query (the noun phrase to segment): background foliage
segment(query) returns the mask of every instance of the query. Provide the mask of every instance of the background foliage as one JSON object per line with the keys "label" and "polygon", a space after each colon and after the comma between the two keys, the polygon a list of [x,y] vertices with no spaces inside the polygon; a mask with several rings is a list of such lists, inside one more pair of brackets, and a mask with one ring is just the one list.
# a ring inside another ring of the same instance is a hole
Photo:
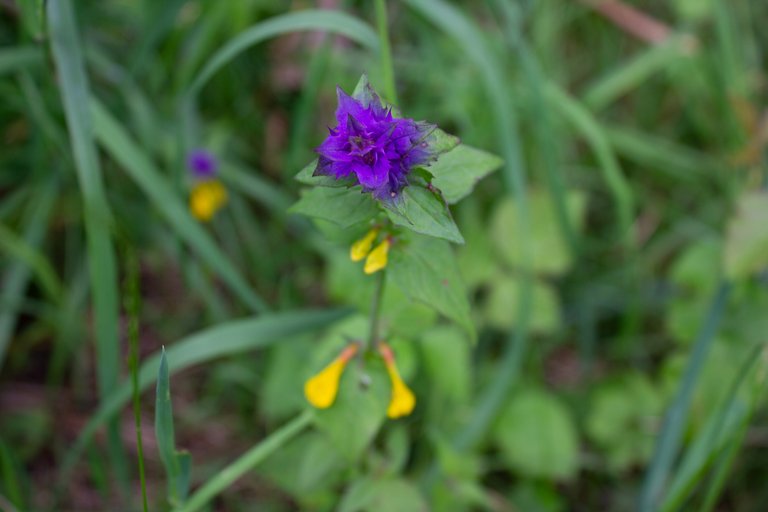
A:
{"label": "background foliage", "polygon": [[[336,84],[350,91],[364,71],[375,86],[387,80],[373,2],[357,1],[309,1],[231,0],[226,2],[20,0],[0,3],[0,191],[0,510],[141,510],[143,487],[150,510],[527,510],[766,510],[765,338],[768,331],[766,149],[768,138],[766,68],[768,5],[757,0],[688,0],[635,2],[390,0],[389,27],[399,107],[411,118],[430,120],[471,146],[502,156],[505,164],[451,210],[466,243],[454,249],[472,311],[467,319],[410,300],[394,286],[384,296],[383,324],[403,375],[419,399],[412,417],[385,422],[386,389],[356,387],[355,364],[345,376],[338,405],[315,414],[302,397],[303,382],[331,359],[350,337],[365,337],[373,285],[348,258],[348,246],[364,229],[341,229],[287,213],[304,185],[293,176],[306,166],[334,116]],[[196,222],[187,211],[186,153],[201,146],[217,155],[230,201],[209,225]],[[142,459],[147,482],[139,480],[138,461]]]}

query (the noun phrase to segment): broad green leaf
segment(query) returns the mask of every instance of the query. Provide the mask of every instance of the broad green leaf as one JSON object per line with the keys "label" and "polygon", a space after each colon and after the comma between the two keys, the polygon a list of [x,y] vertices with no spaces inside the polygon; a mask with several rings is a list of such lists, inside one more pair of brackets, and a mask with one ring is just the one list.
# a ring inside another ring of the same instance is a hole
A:
{"label": "broad green leaf", "polygon": [[495,439],[509,465],[524,476],[564,480],[572,478],[577,473],[579,451],[577,431],[569,412],[556,397],[545,391],[536,389],[528,389],[515,394],[501,413],[495,433]]}
{"label": "broad green leaf", "polygon": [[498,156],[461,144],[441,156],[425,169],[434,176],[432,183],[443,195],[449,204],[453,204],[465,197],[472,191],[476,183],[484,177],[501,167],[503,162]]}
{"label": "broad green leaf", "polygon": [[390,219],[396,224],[422,234],[438,238],[442,238],[455,243],[463,244],[464,240],[456,225],[446,204],[433,192],[419,186],[413,185],[404,188],[400,198],[392,204],[383,203]]}
{"label": "broad green leaf", "polygon": [[766,229],[766,219],[768,219],[768,193],[760,191],[747,193],[743,195],[738,201],[736,214],[728,224],[724,258],[726,275],[732,279],[738,279],[746,277],[768,266],[768,229]]}
{"label": "broad green leaf", "polygon": [[303,184],[314,186],[335,187],[348,187],[354,185],[353,180],[345,179],[337,180],[332,177],[320,175],[315,176],[314,173],[317,163],[317,158],[307,165],[295,175],[294,179]]}
{"label": "broad green leaf", "polygon": [[347,228],[356,224],[371,220],[379,213],[379,209],[370,194],[363,193],[358,189],[315,187],[304,192],[298,202],[290,208],[289,212],[329,221],[343,228]]}
{"label": "broad green leaf", "polygon": [[339,507],[339,512],[427,512],[429,507],[417,488],[406,480],[398,478],[385,478],[381,479],[361,478],[353,482],[351,486],[346,491]]}
{"label": "broad green leaf", "polygon": [[0,50],[0,76],[9,73],[14,72],[28,68],[36,67],[43,63],[43,54],[39,48],[32,46],[21,46],[17,47],[7,47]]}
{"label": "broad green leaf", "polygon": [[595,445],[604,455],[610,467],[616,471],[620,471],[633,464],[647,462],[651,455],[655,439],[652,428],[662,409],[662,400],[645,375],[633,372],[625,375],[619,380],[601,385],[594,393],[590,400],[590,408],[586,423],[586,431]]}
{"label": "broad green leaf", "polygon": [[390,252],[390,260],[387,271],[393,281],[409,296],[430,306],[465,329],[474,342],[475,336],[474,326],[470,317],[470,308],[466,293],[466,289],[461,279],[454,255],[449,244],[444,241],[422,236],[414,235],[408,240],[404,240],[394,246]]}
{"label": "broad green leaf", "polygon": [[[513,276],[498,276],[489,283],[490,288],[484,311],[489,325],[504,330],[512,329],[515,325],[519,308],[520,288],[523,282]],[[533,333],[546,334],[557,330],[559,323],[559,304],[557,296],[551,285],[538,280],[532,282],[530,315],[527,320],[529,329]]]}
{"label": "broad green leaf", "polygon": [[[390,394],[390,382],[379,359],[368,359],[363,367],[355,363],[349,364],[342,375],[339,391],[335,401],[331,407],[316,412],[315,423],[318,429],[325,434],[342,456],[350,463],[358,461],[378,431],[384,421]],[[361,383],[369,380],[370,384],[365,387]]]}
{"label": "broad green leaf", "polygon": [[[529,238],[528,242],[533,268],[537,273],[558,274],[567,270],[571,263],[570,252],[559,228],[555,209],[550,196],[542,190],[533,190],[529,195],[530,217]],[[515,268],[522,268],[523,264],[520,246],[521,240],[519,234],[521,230],[516,213],[517,208],[513,199],[507,199],[498,204],[491,221],[491,231],[494,244],[503,261]],[[571,224],[578,230],[582,226],[586,203],[586,198],[582,192],[570,191],[566,196],[566,210],[571,218]]]}

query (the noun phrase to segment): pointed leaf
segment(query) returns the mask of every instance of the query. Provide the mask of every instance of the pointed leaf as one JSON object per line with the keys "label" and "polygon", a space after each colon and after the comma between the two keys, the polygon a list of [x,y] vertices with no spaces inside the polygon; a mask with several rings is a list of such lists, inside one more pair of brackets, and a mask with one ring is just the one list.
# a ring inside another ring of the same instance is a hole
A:
{"label": "pointed leaf", "polygon": [[432,183],[436,188],[440,190],[448,203],[453,204],[465,197],[472,191],[475,185],[479,180],[501,167],[503,162],[499,156],[462,144],[440,156],[437,161],[425,168],[434,176]]}
{"label": "pointed leaf", "polygon": [[415,235],[392,249],[388,271],[391,278],[407,295],[432,307],[464,328],[473,340],[476,335],[470,316],[470,308],[464,284],[461,279],[454,255],[449,244],[444,241],[422,236]]}
{"label": "pointed leaf", "polygon": [[420,186],[412,185],[404,188],[399,200],[390,204],[385,204],[389,218],[396,224],[422,234],[444,239],[456,243],[463,244],[464,240],[456,225],[446,204],[434,193]]}

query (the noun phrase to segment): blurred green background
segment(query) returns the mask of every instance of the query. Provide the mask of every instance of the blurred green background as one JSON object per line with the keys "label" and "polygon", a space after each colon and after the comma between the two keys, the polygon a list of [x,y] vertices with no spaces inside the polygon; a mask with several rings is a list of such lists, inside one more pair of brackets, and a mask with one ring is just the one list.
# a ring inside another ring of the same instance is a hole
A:
{"label": "blurred green background", "polygon": [[[389,0],[387,10],[399,106],[408,117],[427,120],[506,161],[504,168],[479,183],[472,194],[452,211],[467,244],[455,247],[479,339],[474,346],[461,328],[391,289],[384,298],[384,325],[405,379],[417,395],[417,411],[405,419],[385,422],[362,403],[312,423],[200,508],[219,511],[568,511],[683,510],[762,511],[768,509],[764,342],[768,341],[768,109],[768,3],[760,0],[484,0]],[[176,446],[190,452],[192,492],[218,476],[234,460],[307,409],[302,393],[304,380],[326,364],[347,337],[364,330],[373,285],[347,259],[348,244],[359,232],[330,239],[322,228],[286,212],[302,188],[292,177],[308,163],[334,117],[336,84],[350,92],[363,72],[377,88],[383,80],[374,1],[192,0],[8,0],[0,9],[0,511],[130,511],[142,509],[135,421],[130,405],[132,374],[138,379],[148,510],[174,509],[156,437],[154,389],[161,345],[167,348]],[[217,156],[229,200],[211,223],[198,223],[188,212],[187,153],[203,147]],[[144,368],[131,373],[132,345]]]}

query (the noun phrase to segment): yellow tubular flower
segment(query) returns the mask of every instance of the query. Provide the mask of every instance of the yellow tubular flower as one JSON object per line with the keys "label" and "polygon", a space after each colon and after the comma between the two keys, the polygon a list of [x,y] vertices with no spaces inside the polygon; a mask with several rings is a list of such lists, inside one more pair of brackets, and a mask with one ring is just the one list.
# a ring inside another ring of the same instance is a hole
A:
{"label": "yellow tubular flower", "polygon": [[217,180],[210,180],[197,183],[193,188],[191,192],[189,206],[190,210],[194,217],[201,221],[206,222],[211,220],[214,215],[227,201],[227,192],[223,185]]}
{"label": "yellow tubular flower", "polygon": [[350,259],[355,262],[363,260],[370,252],[376,237],[378,235],[379,229],[377,228],[373,228],[362,238],[353,243],[350,249]]}
{"label": "yellow tubular flower", "polygon": [[391,348],[382,342],[379,346],[379,351],[385,363],[392,385],[392,390],[390,402],[387,411],[387,417],[394,419],[409,415],[413,411],[416,401],[414,393],[410,390],[399,375]]}
{"label": "yellow tubular flower", "polygon": [[340,378],[347,363],[354,355],[357,351],[357,345],[350,345],[342,351],[338,357],[321,371],[307,381],[304,386],[304,393],[306,398],[311,405],[317,408],[324,409],[330,407],[334,402],[338,393]]}
{"label": "yellow tubular flower", "polygon": [[389,239],[385,239],[384,241],[371,251],[366,260],[364,267],[364,272],[367,274],[372,274],[386,267],[388,259],[388,253],[391,243]]}

